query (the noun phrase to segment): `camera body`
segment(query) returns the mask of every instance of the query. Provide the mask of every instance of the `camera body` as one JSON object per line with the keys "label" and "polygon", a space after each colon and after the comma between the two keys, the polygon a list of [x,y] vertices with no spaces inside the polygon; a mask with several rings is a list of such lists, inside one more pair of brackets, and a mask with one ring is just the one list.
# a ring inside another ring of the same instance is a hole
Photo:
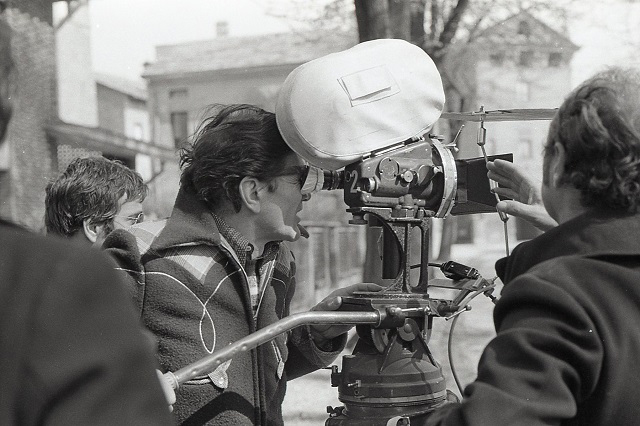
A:
{"label": "camera body", "polygon": [[[365,42],[345,51],[325,56],[298,67],[287,78],[280,92],[276,109],[277,124],[286,143],[311,165],[301,191],[342,189],[347,210],[353,216],[350,223],[382,228],[381,241],[377,246],[382,272],[381,278],[391,283],[380,292],[358,292],[342,299],[341,312],[384,313],[402,313],[401,324],[367,324],[358,327],[358,340],[352,354],[343,357],[342,371],[332,368],[332,386],[338,387],[338,397],[345,405],[331,410],[326,426],[386,425],[394,418],[419,421],[447,401],[448,393],[441,366],[432,356],[428,344],[434,317],[452,317],[464,311],[470,298],[491,292],[494,284],[484,279],[474,269],[450,262],[441,265],[447,280],[429,279],[429,243],[431,219],[460,214],[495,212],[496,200],[487,177],[486,160],[495,158],[454,159],[455,146],[443,144],[443,139],[430,133],[444,108],[444,88],[435,64],[422,49],[405,41],[385,39]],[[429,293],[434,286],[459,291],[455,299],[432,298]],[[414,228],[420,229],[419,265],[411,265]],[[412,283],[411,269],[419,268],[418,283]],[[509,154],[499,158],[512,159]]]}
{"label": "camera body", "polygon": [[[442,138],[429,134],[425,137],[410,139],[398,145],[376,152],[358,162],[346,165],[343,170],[339,172],[324,170],[313,175],[320,181],[311,185],[326,190],[343,189],[345,204],[355,212],[365,207],[388,208],[394,211],[423,209],[429,217],[443,218],[449,215],[495,212],[496,198],[491,191],[484,158],[455,159],[449,148],[442,143]],[[508,161],[513,161],[513,154],[501,154],[486,157],[490,161],[498,158]]]}

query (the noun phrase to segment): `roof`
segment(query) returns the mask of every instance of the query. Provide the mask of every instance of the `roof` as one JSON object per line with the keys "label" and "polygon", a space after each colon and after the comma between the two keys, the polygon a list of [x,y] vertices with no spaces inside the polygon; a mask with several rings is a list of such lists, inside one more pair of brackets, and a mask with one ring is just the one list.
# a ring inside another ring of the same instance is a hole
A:
{"label": "roof", "polygon": [[[579,48],[569,39],[567,35],[555,30],[537,18],[527,11],[523,11],[509,17],[498,23],[483,30],[477,37],[474,43],[481,42],[489,42],[498,45],[531,45],[569,49],[574,51]],[[524,20],[527,21],[531,28],[531,37],[522,34],[518,34],[518,23]]]}
{"label": "roof", "polygon": [[146,101],[148,96],[145,80],[132,80],[109,74],[99,73],[95,72],[94,76],[96,83],[111,89],[130,96],[136,99]]}
{"label": "roof", "polygon": [[284,33],[239,37],[226,37],[208,40],[191,42],[174,45],[156,46],[157,61],[146,65],[143,77],[149,77],[175,74],[278,66],[290,64],[297,65],[328,54],[344,50],[357,44],[358,38],[355,32],[339,32],[323,33],[316,32],[312,33]]}
{"label": "roof", "polygon": [[128,137],[102,128],[94,127],[90,127],[67,123],[61,120],[54,120],[45,126],[47,135],[52,137],[53,141],[57,144],[64,144],[99,151],[113,155],[126,156],[132,156],[136,154],[143,154],[164,160],[175,162],[176,158],[175,150],[134,139]]}

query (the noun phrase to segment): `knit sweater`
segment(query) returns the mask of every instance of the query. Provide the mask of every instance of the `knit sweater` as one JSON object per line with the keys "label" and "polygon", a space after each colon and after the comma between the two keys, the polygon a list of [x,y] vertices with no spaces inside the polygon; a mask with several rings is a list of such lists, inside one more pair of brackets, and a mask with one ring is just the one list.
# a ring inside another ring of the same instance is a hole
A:
{"label": "knit sweater", "polygon": [[[247,275],[232,248],[219,233],[214,216],[194,195],[181,188],[170,219],[140,224],[127,231],[114,231],[105,242],[105,246],[116,258],[122,270],[127,271],[133,295],[145,326],[157,337],[159,362],[164,371],[175,371],[216,351],[239,339],[288,315],[295,288],[295,265],[293,255],[285,243],[278,243],[278,252],[263,269],[259,309],[256,313],[252,308]],[[279,425],[283,423],[281,408],[287,381],[326,366],[335,359],[346,343],[346,334],[333,340],[332,352],[323,352],[313,342],[306,327],[299,327],[253,350],[241,353],[205,376],[181,386],[178,391],[174,412],[179,424],[239,425]]]}

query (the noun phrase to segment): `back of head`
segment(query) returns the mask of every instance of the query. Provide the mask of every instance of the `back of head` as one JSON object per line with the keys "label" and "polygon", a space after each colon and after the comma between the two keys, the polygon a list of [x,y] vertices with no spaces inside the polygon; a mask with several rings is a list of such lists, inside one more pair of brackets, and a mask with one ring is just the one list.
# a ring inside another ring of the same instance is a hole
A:
{"label": "back of head", "polygon": [[143,201],[147,194],[148,188],[139,174],[117,161],[109,160],[103,157],[90,157],[75,159],[58,178],[47,185],[45,203],[45,224],[48,233],[70,237],[81,230],[85,219],[89,219],[91,223],[109,223],[119,211],[121,198],[125,197],[124,201]]}
{"label": "back of head", "polygon": [[194,194],[210,208],[214,210],[230,202],[236,212],[240,210],[239,183],[245,177],[253,177],[266,182],[271,180],[281,172],[285,158],[294,152],[286,145],[277,127],[275,115],[255,106],[242,104],[226,106],[215,105],[209,108],[210,113],[194,134],[190,143],[181,150],[180,163],[182,168],[181,185],[185,190]]}
{"label": "back of head", "polygon": [[13,83],[11,77],[13,71],[14,65],[11,54],[11,30],[9,26],[4,20],[0,18],[0,144],[1,144],[8,126],[12,111],[11,104],[11,97]]}
{"label": "back of head", "polygon": [[546,146],[547,155],[552,154],[554,142],[564,145],[566,155],[563,182],[580,190],[582,203],[585,207],[633,213],[638,211],[640,204],[640,74],[639,70],[614,68],[598,74],[581,84],[564,101],[551,125]]}

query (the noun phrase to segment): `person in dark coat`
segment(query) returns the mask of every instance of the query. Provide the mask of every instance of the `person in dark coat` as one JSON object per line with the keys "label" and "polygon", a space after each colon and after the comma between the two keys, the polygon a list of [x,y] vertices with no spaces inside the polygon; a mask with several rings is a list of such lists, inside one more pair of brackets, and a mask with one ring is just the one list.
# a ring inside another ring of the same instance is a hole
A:
{"label": "person in dark coat", "polygon": [[[155,370],[153,350],[144,334],[124,286],[113,269],[113,264],[99,252],[75,246],[69,242],[33,234],[6,221],[0,219],[0,375],[2,382],[0,393],[0,425],[167,425],[172,424],[168,406]],[[12,62],[10,52],[10,28],[0,15],[0,145],[3,141],[11,114],[11,98],[15,90],[11,84]]]}
{"label": "person in dark coat", "polygon": [[[143,322],[158,340],[158,357],[163,371],[176,371],[232,343],[289,315],[291,301],[296,287],[294,258],[287,244],[301,236],[299,212],[310,197],[304,184],[309,168],[285,143],[278,130],[274,114],[250,105],[216,106],[181,154],[181,184],[171,216],[165,220],[134,225],[128,231],[114,230],[103,246],[117,259],[121,269],[128,272]],[[297,328],[253,350],[243,352],[204,375],[179,386],[174,412],[177,422],[186,425],[283,425],[282,406],[287,381],[329,365],[345,347],[347,326],[312,326]],[[374,291],[382,288],[373,284],[363,284],[337,290],[316,306],[315,310],[331,310],[340,306],[339,297],[355,291]]]}
{"label": "person in dark coat", "polygon": [[[539,211],[529,210],[529,217],[537,217],[548,229],[544,234],[515,248],[510,256],[496,262],[496,270],[505,286],[493,313],[497,335],[486,347],[479,362],[477,379],[465,388],[462,402],[449,405],[433,413],[427,421],[427,425],[637,425],[640,413],[635,394],[640,386],[640,375],[635,373],[640,352],[640,332],[636,329],[640,318],[640,93],[640,73],[636,70],[613,69],[596,75],[579,86],[566,99],[552,121],[545,149],[541,198],[549,218],[557,223],[556,227]],[[528,208],[536,205],[528,199],[526,185],[510,185],[517,202]],[[495,174],[502,168],[489,168]]]}

